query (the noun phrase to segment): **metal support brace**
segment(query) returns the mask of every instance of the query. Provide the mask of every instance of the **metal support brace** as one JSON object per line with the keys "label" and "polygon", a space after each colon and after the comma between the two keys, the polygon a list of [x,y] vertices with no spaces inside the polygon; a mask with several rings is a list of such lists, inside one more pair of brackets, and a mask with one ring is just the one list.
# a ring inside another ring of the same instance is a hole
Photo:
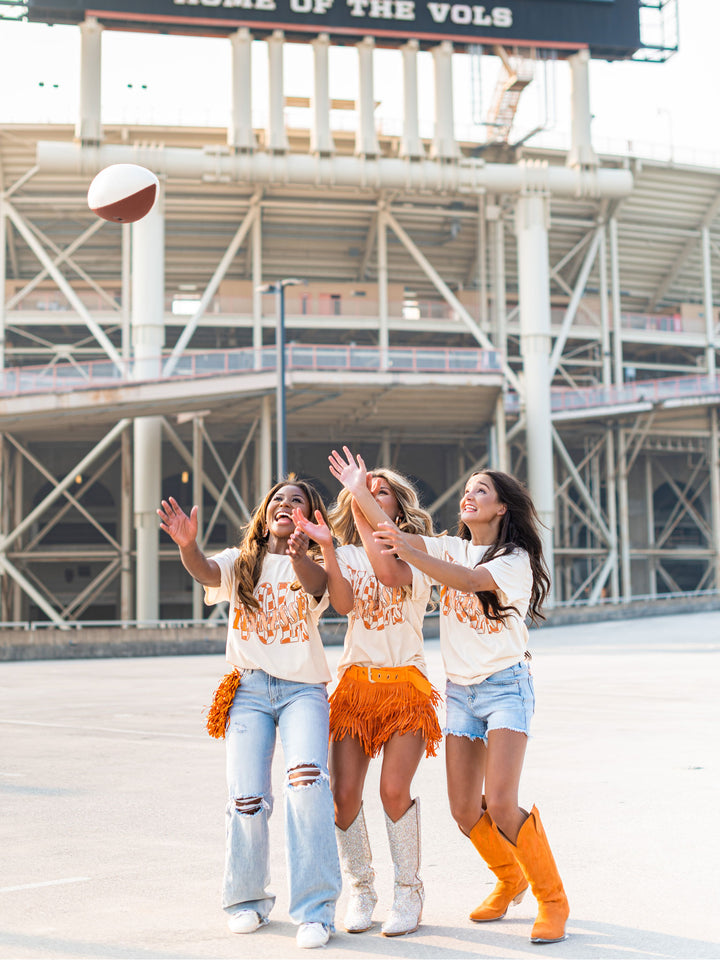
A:
{"label": "metal support brace", "polygon": [[232,263],[233,260],[259,213],[260,191],[256,191],[248,211],[226,251],[223,255],[199,302],[195,312],[186,326],[165,363],[163,370],[163,376],[171,376],[175,370],[182,353],[192,337]]}
{"label": "metal support brace", "polygon": [[593,239],[587,252],[576,282],[573,292],[562,322],[561,329],[556,340],[550,360],[550,377],[552,378],[559,365],[564,347],[576,316],[579,303],[585,291],[586,284],[600,245],[602,234],[602,228],[597,228],[594,232]]}
{"label": "metal support brace", "polygon": [[595,502],[582,478],[578,472],[562,440],[555,427],[553,425],[552,434],[555,448],[559,454],[575,485],[577,491],[600,529],[608,545],[611,539],[610,531],[599,507]]}
{"label": "metal support brace", "polygon": [[9,202],[5,201],[5,207],[7,215],[30,248],[47,271],[68,301],[85,323],[107,355],[117,365],[119,372],[123,372],[122,359],[112,343],[102,329],[92,317],[76,293],[53,262],[21,216]]}
{"label": "metal support brace", "polygon": [[[386,213],[387,223],[441,294],[464,322],[470,331],[483,348],[494,351],[495,347],[466,309],[460,302],[408,235],[395,218],[389,209]],[[500,359],[502,369],[508,381],[518,393],[522,394],[520,383],[515,373],[509,366],[503,355]]]}

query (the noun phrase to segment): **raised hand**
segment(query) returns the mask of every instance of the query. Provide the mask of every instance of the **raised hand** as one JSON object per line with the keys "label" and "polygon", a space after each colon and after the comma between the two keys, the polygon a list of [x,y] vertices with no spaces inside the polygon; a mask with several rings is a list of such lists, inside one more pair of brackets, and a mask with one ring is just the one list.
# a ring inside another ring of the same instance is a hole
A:
{"label": "raised hand", "polygon": [[384,521],[379,523],[377,528],[373,534],[375,541],[382,546],[382,553],[387,554],[392,554],[402,560],[406,560],[418,551],[413,547],[410,536],[398,530],[393,524]]}
{"label": "raised hand", "polygon": [[156,511],[161,520],[160,528],[169,535],[174,542],[181,548],[187,547],[196,540],[198,531],[198,522],[197,518],[198,506],[193,506],[189,517],[182,509],[174,498],[169,497],[167,501],[163,499],[161,508]]}
{"label": "raised hand", "polygon": [[296,523],[295,529],[289,538],[287,544],[287,552],[292,560],[298,560],[306,556],[310,541],[308,534]]}
{"label": "raised hand", "polygon": [[330,472],[348,490],[355,495],[368,487],[368,474],[366,466],[361,456],[355,457],[347,446],[343,446],[344,457],[334,449],[328,459]]}
{"label": "raised hand", "polygon": [[322,547],[332,547],[332,534],[319,511],[315,512],[316,524],[306,518],[300,509],[296,507],[293,511],[292,518],[296,526],[295,531],[288,542],[288,550],[290,553],[290,547],[297,532],[300,531],[320,545]]}

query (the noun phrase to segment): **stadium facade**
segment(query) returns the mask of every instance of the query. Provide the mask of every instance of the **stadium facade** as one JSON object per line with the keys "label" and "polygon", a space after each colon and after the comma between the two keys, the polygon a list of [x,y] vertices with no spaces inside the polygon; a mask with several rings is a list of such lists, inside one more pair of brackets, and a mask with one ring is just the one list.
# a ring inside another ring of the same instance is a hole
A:
{"label": "stadium facade", "polygon": [[[717,170],[595,154],[590,135],[587,49],[571,50],[573,129],[567,152],[512,143],[512,117],[537,55],[528,50],[495,48],[507,71],[493,107],[495,136],[480,145],[457,140],[453,118],[453,48],[447,40],[434,41],[435,117],[433,137],[420,137],[417,97],[417,40],[403,41],[396,57],[406,99],[402,131],[386,135],[374,122],[373,38],[358,40],[358,101],[340,104],[329,97],[329,35],[313,38],[314,96],[305,104],[290,96],[283,73],[284,33],[267,31],[269,73],[267,122],[254,124],[248,92],[253,36],[246,26],[230,33],[234,98],[227,129],[106,124],[100,118],[101,24],[92,17],[83,20],[81,102],[76,127],[9,125],[0,128],[0,328],[3,358],[0,403],[2,621],[163,621],[204,616],[200,590],[187,584],[170,541],[159,533],[155,510],[162,495],[201,505],[202,541],[208,551],[235,541],[248,512],[274,478],[283,443],[290,471],[317,479],[331,500],[336,488],[326,469],[329,449],[346,443],[372,464],[394,466],[415,478],[439,528],[454,528],[459,494],[469,472],[489,463],[526,478],[546,527],[557,602],[612,600],[720,588],[720,482],[717,373],[720,174]],[[142,163],[162,177],[161,198],[151,214],[133,227],[104,223],[89,213],[85,198],[92,175],[115,161]],[[307,127],[286,124],[287,104],[306,112]],[[355,129],[340,131],[333,118],[350,107]],[[282,328],[287,343],[279,366],[275,337]]]}

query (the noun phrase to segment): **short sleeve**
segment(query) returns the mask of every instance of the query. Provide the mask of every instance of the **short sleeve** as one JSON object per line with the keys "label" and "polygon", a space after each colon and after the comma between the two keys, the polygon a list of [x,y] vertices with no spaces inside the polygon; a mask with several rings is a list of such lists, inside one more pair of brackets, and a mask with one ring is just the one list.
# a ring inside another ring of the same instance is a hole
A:
{"label": "short sleeve", "polygon": [[527,553],[523,550],[516,550],[511,553],[494,558],[483,565],[492,576],[497,586],[510,603],[528,602],[532,589],[532,571]]}
{"label": "short sleeve", "polygon": [[221,574],[221,584],[217,587],[205,587],[205,605],[212,605],[222,602],[231,600],[234,580],[234,565],[239,552],[236,548],[229,548],[209,558],[217,563]]}

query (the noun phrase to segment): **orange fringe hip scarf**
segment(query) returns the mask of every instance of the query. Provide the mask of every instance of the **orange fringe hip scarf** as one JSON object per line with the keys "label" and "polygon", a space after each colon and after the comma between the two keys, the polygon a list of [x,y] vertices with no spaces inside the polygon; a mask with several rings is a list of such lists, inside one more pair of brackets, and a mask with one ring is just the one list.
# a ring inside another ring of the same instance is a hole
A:
{"label": "orange fringe hip scarf", "polygon": [[229,719],[229,714],[235,695],[240,684],[241,676],[240,672],[236,667],[223,677],[213,695],[213,699],[209,709],[206,724],[206,729],[211,737],[224,740]]}
{"label": "orange fringe hip scarf", "polygon": [[352,665],[344,673],[336,689],[330,697],[330,739],[337,742],[347,735],[358,738],[368,756],[375,757],[393,734],[421,733],[426,741],[426,756],[436,756],[437,747],[443,738],[435,710],[442,700],[438,692],[416,667],[386,668],[371,668]]}

